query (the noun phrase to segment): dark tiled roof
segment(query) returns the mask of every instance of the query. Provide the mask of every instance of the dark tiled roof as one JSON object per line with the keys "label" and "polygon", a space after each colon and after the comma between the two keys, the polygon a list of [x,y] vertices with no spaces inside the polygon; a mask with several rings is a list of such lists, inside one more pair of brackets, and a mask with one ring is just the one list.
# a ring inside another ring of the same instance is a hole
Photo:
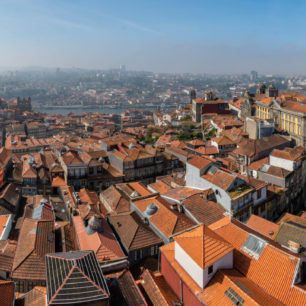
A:
{"label": "dark tiled roof", "polygon": [[45,259],[46,263],[47,279],[47,295],[49,305],[63,305],[75,303],[93,303],[99,301],[105,301],[109,299],[109,291],[103,274],[96,257],[93,251],[73,251],[75,252],[58,253],[48,254]]}
{"label": "dark tiled roof", "polygon": [[113,285],[110,289],[112,298],[112,305],[127,305],[132,306],[137,305],[141,305],[145,306],[147,304],[143,296],[130,271],[129,270],[125,270],[118,274],[120,275],[116,278],[117,282],[116,286],[114,282]]}
{"label": "dark tiled roof", "polygon": [[54,221],[31,219],[26,218],[23,223],[20,232],[17,246],[12,269],[12,277],[19,279],[45,279],[45,267],[44,258],[46,254],[55,251]]}
{"label": "dark tiled roof", "polygon": [[12,281],[6,281],[0,280],[0,302],[1,306],[9,306],[13,305],[14,297],[14,282]]}
{"label": "dark tiled roof", "polygon": [[15,305],[18,306],[43,306],[47,305],[46,302],[46,295],[47,297],[46,291],[46,287],[41,287],[37,286],[33,288],[33,289],[17,299],[15,302]]}
{"label": "dark tiled roof", "polygon": [[110,221],[125,247],[127,251],[144,248],[152,245],[161,244],[162,240],[153,232],[149,226],[142,221],[135,211],[131,212],[108,217]]}
{"label": "dark tiled roof", "polygon": [[0,270],[10,272],[12,268],[14,257],[16,249],[16,243],[12,242],[14,241],[4,240],[0,240]]}
{"label": "dark tiled roof", "polygon": [[151,303],[153,305],[165,306],[172,305],[175,303],[179,304],[180,300],[169,286],[161,274],[154,274],[150,271],[146,269],[141,276],[142,281],[140,283]]}
{"label": "dark tiled roof", "polygon": [[191,213],[193,217],[201,223],[208,225],[209,225],[223,218],[224,216],[225,211],[223,207],[219,204],[215,202],[211,201],[208,201],[202,198],[200,194],[197,194],[192,196],[185,200],[183,204],[186,209]]}

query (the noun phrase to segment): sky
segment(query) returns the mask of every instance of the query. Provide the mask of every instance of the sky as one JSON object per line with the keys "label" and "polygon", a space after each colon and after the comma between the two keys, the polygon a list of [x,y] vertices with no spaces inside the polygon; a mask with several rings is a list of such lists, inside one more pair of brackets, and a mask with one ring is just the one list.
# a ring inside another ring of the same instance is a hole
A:
{"label": "sky", "polygon": [[123,63],[128,70],[142,70],[158,72],[225,73],[249,73],[252,69],[264,74],[306,74],[306,1],[300,0],[141,0],[0,0],[0,68],[37,66],[42,67],[76,67],[94,69],[118,68]]}

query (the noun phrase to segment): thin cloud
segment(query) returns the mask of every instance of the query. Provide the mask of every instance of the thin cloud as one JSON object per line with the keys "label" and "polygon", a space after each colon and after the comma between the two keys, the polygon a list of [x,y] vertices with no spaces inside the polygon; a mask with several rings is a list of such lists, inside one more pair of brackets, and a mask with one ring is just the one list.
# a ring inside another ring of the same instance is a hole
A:
{"label": "thin cloud", "polygon": [[143,26],[130,21],[129,20],[121,19],[113,17],[113,19],[124,25],[128,26],[137,30],[144,32],[156,34],[162,34],[159,32],[154,30]]}
{"label": "thin cloud", "polygon": [[57,25],[71,29],[87,30],[92,30],[92,28],[86,25],[69,21],[68,20],[53,18],[48,18],[48,21]]}
{"label": "thin cloud", "polygon": [[124,19],[113,16],[108,14],[100,13],[99,14],[99,15],[105,17],[114,21],[122,25],[124,25],[139,31],[149,33],[160,35],[161,33],[155,30],[144,26],[129,20]]}

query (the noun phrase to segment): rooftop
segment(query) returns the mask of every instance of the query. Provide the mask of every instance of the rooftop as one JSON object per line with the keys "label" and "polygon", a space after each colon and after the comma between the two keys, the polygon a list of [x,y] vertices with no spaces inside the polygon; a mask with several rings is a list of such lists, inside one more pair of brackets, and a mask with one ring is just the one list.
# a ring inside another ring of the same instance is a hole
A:
{"label": "rooftop", "polygon": [[47,285],[47,295],[49,305],[59,305],[85,303],[91,303],[108,300],[110,295],[109,291],[100,266],[93,251],[73,251],[69,252],[48,254],[46,257]]}
{"label": "rooftop", "polygon": [[205,225],[200,225],[199,227],[191,231],[187,232],[175,237],[174,241],[180,245],[185,251],[202,269],[207,267],[214,263],[233,250],[232,246],[222,238],[210,229]]}

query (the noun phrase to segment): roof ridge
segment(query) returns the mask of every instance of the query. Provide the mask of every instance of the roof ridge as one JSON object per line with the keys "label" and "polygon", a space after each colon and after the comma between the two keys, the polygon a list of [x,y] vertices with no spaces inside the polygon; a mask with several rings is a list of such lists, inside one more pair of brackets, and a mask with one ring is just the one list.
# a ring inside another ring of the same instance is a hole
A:
{"label": "roof ridge", "polygon": [[51,304],[53,300],[54,300],[56,296],[63,287],[72,273],[73,273],[74,268],[78,266],[76,264],[75,262],[74,266],[72,266],[69,272],[66,277],[63,281],[62,283],[56,291],[51,299],[50,298],[49,304]]}
{"label": "roof ridge", "polygon": [[135,231],[132,239],[128,247],[130,250],[130,248],[134,241],[136,237],[138,230],[139,232],[140,227],[138,223],[133,219],[135,218],[132,218],[137,227]]}

